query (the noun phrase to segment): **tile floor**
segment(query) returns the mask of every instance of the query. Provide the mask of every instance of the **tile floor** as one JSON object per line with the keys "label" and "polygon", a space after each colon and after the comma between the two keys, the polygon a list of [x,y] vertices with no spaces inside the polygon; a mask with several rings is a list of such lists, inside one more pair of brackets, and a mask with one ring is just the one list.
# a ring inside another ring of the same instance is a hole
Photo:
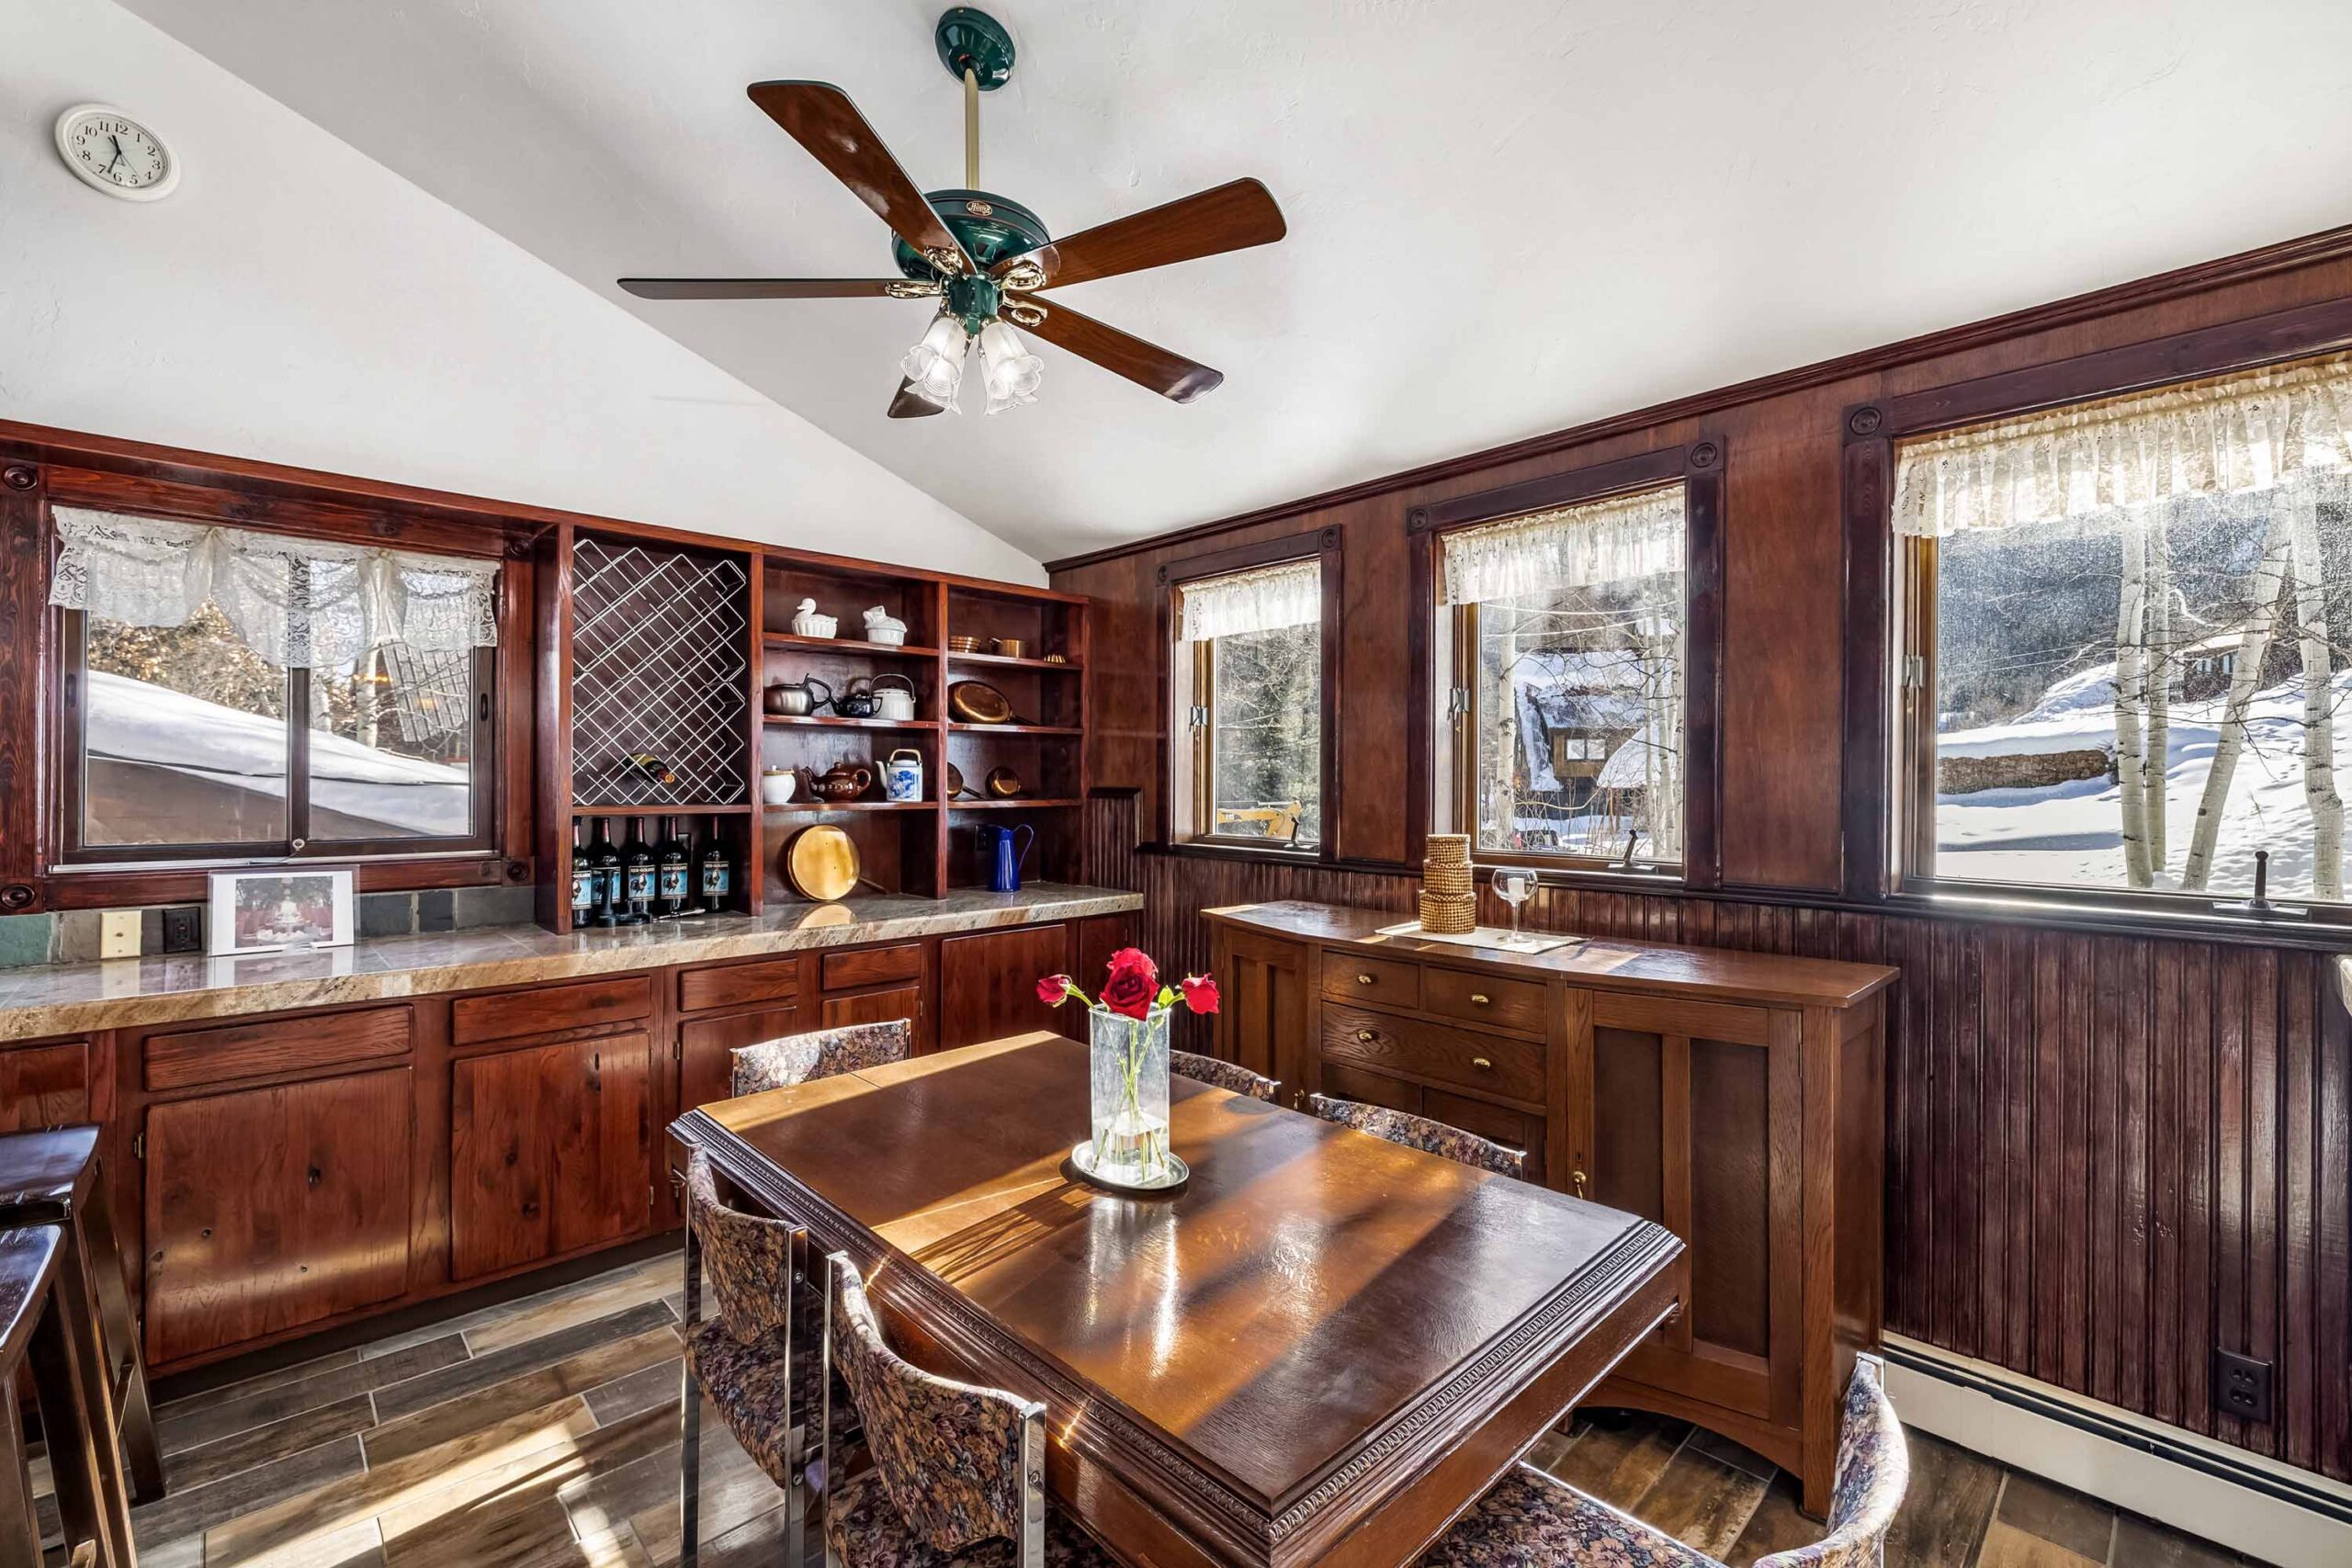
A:
{"label": "tile floor", "polygon": [[[655,1568],[677,1557],[679,1266],[674,1253],[170,1403],[160,1412],[170,1495],[133,1515],[142,1568],[551,1568],[593,1563]],[[1888,1568],[2215,1568],[2245,1561],[1919,1434],[1913,1434],[1914,1485],[1886,1556]],[[1815,1540],[1820,1529],[1798,1514],[1791,1482],[1749,1450],[1713,1434],[1646,1414],[1599,1412],[1550,1435],[1530,1458],[1572,1483],[1740,1568],[1764,1553]],[[781,1562],[781,1496],[706,1413],[702,1560],[715,1568]]]}

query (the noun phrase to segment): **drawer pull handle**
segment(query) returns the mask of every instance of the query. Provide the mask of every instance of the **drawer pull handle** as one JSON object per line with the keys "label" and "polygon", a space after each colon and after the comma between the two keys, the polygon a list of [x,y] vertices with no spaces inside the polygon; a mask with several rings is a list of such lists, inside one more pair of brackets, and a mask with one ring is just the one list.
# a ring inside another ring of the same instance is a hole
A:
{"label": "drawer pull handle", "polygon": [[1367,973],[1360,973],[1355,976],[1355,982],[1363,986],[1370,986],[1375,983],[1374,976]]}
{"label": "drawer pull handle", "polygon": [[1572,1170],[1571,1177],[1575,1195],[1579,1198],[1584,1198],[1587,1194],[1588,1176],[1582,1169]]}
{"label": "drawer pull handle", "polygon": [[1491,1001],[1490,997],[1483,993],[1471,993],[1469,998],[1474,1005],[1484,1007],[1490,1005]]}
{"label": "drawer pull handle", "polygon": [[1355,1039],[1361,1043],[1374,1043],[1377,1038],[1376,1033],[1370,1030],[1360,1030],[1355,1032]]}
{"label": "drawer pull handle", "polygon": [[1473,1057],[1472,1063],[1473,1066],[1482,1071],[1491,1071],[1494,1067],[1491,1060],[1485,1056]]}

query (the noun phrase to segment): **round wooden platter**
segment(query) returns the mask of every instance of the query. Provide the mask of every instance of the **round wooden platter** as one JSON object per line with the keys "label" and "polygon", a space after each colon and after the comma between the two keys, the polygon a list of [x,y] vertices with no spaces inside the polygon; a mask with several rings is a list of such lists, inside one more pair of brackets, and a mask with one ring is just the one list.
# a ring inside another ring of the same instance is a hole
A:
{"label": "round wooden platter", "polygon": [[845,897],[858,885],[860,867],[857,848],[843,829],[829,824],[814,824],[794,833],[784,847],[782,869],[786,879],[799,895],[821,902],[831,902]]}

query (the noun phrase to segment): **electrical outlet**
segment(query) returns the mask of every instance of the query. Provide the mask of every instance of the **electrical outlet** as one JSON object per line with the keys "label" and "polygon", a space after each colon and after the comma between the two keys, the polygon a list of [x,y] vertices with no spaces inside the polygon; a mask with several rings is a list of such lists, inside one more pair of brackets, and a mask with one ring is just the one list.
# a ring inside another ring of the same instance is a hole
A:
{"label": "electrical outlet", "polygon": [[2273,1418],[2272,1364],[2218,1348],[2214,1350],[2212,1403],[2218,1412],[2248,1422],[2267,1424]]}
{"label": "electrical outlet", "polygon": [[100,919],[100,957],[107,959],[140,956],[141,937],[140,910],[134,909],[102,910]]}
{"label": "electrical outlet", "polygon": [[202,907],[194,905],[165,907],[163,912],[163,951],[166,953],[197,953],[202,949]]}

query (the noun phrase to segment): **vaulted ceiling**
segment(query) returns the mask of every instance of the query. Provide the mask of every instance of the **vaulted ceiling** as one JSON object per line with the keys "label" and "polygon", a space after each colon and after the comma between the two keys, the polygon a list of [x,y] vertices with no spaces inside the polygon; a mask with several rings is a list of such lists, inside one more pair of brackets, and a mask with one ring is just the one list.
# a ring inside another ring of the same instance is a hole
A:
{"label": "vaulted ceiling", "polygon": [[127,0],[128,7],[1024,549],[1045,558],[1128,539],[2346,221],[2352,9],[2329,0],[995,0],[1021,51],[1013,83],[984,102],[982,186],[1028,205],[1062,234],[1247,174],[1268,184],[1290,222],[1282,244],[1070,288],[1072,306],[1224,370],[1222,389],[1180,408],[1047,346],[1041,401],[1006,415],[887,421],[898,358],[922,330],[927,307],[893,301],[643,303],[612,287],[621,274],[887,276],[886,231],[743,96],[749,81],[803,75],[840,84],[926,188],[961,185],[961,103],[930,41],[939,0]]}

